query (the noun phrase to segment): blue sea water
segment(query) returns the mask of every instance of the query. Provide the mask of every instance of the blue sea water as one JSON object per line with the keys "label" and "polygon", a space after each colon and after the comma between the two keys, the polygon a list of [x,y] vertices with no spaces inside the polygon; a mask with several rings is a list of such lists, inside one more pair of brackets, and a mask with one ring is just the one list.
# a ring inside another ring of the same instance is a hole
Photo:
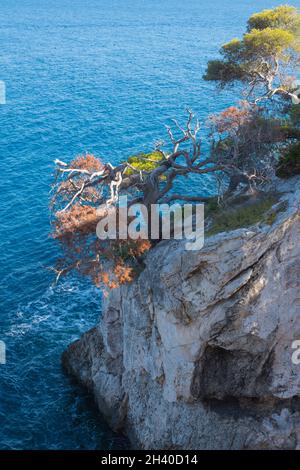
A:
{"label": "blue sea water", "polygon": [[[71,276],[52,286],[53,274],[46,268],[54,264],[58,246],[48,237],[49,227],[48,201],[54,158],[69,160],[81,152],[91,152],[107,160],[116,162],[135,152],[150,150],[154,141],[165,136],[164,124],[172,117],[184,119],[184,109],[189,105],[202,120],[210,113],[224,108],[236,99],[234,91],[219,93],[212,84],[201,80],[207,60],[215,57],[220,44],[242,33],[247,18],[251,13],[280,4],[275,0],[184,0],[0,0],[0,80],[6,81],[7,103],[0,106],[1,184],[1,219],[0,232],[1,260],[0,281],[1,287],[0,340],[5,341],[7,349],[7,364],[0,366],[0,449],[113,449],[126,447],[126,441],[111,432],[96,411],[91,398],[62,373],[59,356],[67,345],[95,323],[101,312],[101,293],[84,280]],[[211,192],[212,186],[208,180],[201,192]]]}

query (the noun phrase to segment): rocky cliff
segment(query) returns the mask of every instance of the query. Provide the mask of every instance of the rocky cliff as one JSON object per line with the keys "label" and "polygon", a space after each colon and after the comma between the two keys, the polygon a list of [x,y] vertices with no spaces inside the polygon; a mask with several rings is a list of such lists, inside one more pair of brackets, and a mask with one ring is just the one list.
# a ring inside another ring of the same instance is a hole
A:
{"label": "rocky cliff", "polygon": [[136,281],[113,291],[105,302],[103,314],[99,324],[70,346],[63,356],[63,363],[67,370],[92,391],[100,410],[114,429],[124,429],[134,446],[149,449],[191,449],[300,448],[300,365],[292,362],[292,343],[300,337],[300,179],[295,178],[287,183],[281,183],[281,206],[272,225],[262,224],[216,235],[207,239],[203,248],[198,251],[186,251],[184,241],[162,242],[148,254],[144,270]]}

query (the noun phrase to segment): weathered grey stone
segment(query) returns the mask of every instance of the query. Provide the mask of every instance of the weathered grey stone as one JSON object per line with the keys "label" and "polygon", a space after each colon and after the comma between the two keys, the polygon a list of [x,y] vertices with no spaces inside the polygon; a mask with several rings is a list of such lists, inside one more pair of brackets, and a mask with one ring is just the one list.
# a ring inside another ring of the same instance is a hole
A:
{"label": "weathered grey stone", "polygon": [[113,291],[105,302],[103,316],[98,326],[69,347],[63,358],[66,368],[93,392],[99,408],[113,428],[124,428],[135,446],[146,448],[207,449],[278,448],[294,449],[300,447],[300,366],[292,363],[292,342],[300,337],[300,200],[299,177],[278,185],[284,193],[282,200],[287,201],[284,211],[278,213],[276,221],[270,226],[264,224],[217,235],[206,240],[205,246],[200,251],[185,251],[185,242],[177,241],[162,242],[146,257],[146,268],[132,284]]}

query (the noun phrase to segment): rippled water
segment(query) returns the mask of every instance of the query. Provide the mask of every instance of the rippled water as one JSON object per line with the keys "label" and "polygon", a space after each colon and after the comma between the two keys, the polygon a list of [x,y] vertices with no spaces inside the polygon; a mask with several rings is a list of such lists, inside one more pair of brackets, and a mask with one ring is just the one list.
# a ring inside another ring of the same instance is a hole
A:
{"label": "rippled water", "polygon": [[[0,107],[1,183],[1,221],[0,232],[1,254],[1,302],[0,339],[7,344],[7,365],[0,365],[0,448],[5,449],[99,449],[124,447],[127,443],[111,432],[97,414],[91,399],[64,375],[60,366],[60,356],[66,345],[95,323],[101,312],[101,294],[86,282],[73,276],[63,280],[57,287],[51,287],[52,275],[46,268],[52,265],[58,250],[48,237],[49,224],[47,207],[53,159],[69,159],[81,152],[92,152],[106,159],[117,161],[134,152],[149,150],[154,141],[164,136],[164,124],[172,117],[183,118],[185,106],[191,106],[201,119],[217,109],[222,109],[234,99],[233,91],[219,94],[212,85],[200,80],[207,60],[215,56],[220,44],[241,33],[247,18],[252,12],[281,3],[273,0],[217,0],[213,2],[205,0],[11,0],[0,0],[0,79],[7,83],[7,104]],[[202,192],[212,191],[212,185],[208,180]]]}

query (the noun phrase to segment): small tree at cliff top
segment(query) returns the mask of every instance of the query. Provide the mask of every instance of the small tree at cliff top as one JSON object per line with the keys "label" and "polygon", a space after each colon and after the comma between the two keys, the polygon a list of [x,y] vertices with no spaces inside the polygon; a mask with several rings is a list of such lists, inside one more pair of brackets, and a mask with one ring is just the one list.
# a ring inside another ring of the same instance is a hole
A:
{"label": "small tree at cliff top", "polygon": [[250,190],[256,191],[264,187],[274,176],[276,159],[274,155],[279,154],[282,145],[287,139],[287,132],[280,119],[269,116],[261,106],[251,105],[246,102],[242,102],[239,107],[232,106],[217,114],[210,116],[208,121],[210,130],[210,149],[211,155],[217,162],[219,159],[232,162],[234,165],[228,173],[226,167],[221,174],[227,179],[228,183],[226,191],[223,196],[231,196],[239,187],[239,192],[244,192]]}
{"label": "small tree at cliff top", "polygon": [[221,59],[209,61],[204,79],[216,81],[223,87],[236,82],[240,82],[246,85],[248,99],[254,98],[256,103],[264,99],[280,96],[289,99],[298,97],[294,94],[295,88],[293,84],[295,78],[293,75],[299,64],[300,40],[300,14],[298,9],[292,6],[284,5],[252,15],[249,19],[247,25],[247,30],[242,39],[234,38],[220,48]]}
{"label": "small tree at cliff top", "polygon": [[242,84],[243,95],[248,100],[238,107],[230,107],[217,115],[213,115],[209,121],[211,132],[211,153],[215,159],[226,157],[236,162],[237,173],[231,172],[228,189],[230,193],[242,183],[246,189],[254,183],[267,181],[274,174],[277,161],[282,151],[300,137],[297,127],[298,105],[292,106],[292,98],[298,99],[295,93],[295,74],[299,65],[300,37],[300,14],[296,8],[287,5],[253,14],[248,20],[246,32],[241,40],[235,38],[222,46],[220,51],[222,58],[208,62],[205,79],[215,81],[223,88],[236,83]]}
{"label": "small tree at cliff top", "polygon": [[103,284],[114,287],[131,280],[139,268],[139,262],[141,255],[151,247],[152,241],[147,239],[129,240],[99,240],[96,236],[96,227],[98,222],[109,214],[118,213],[120,195],[127,195],[128,209],[135,204],[143,204],[150,212],[151,204],[167,204],[173,201],[206,201],[210,198],[202,196],[201,186],[196,189],[194,194],[174,193],[174,183],[179,176],[187,178],[191,175],[200,175],[214,174],[226,168],[229,172],[234,166],[234,162],[218,160],[205,156],[201,151],[201,144],[198,136],[200,124],[189,110],[186,124],[183,128],[174,119],[174,129],[166,127],[171,146],[170,150],[165,150],[161,142],[157,144],[152,152],[129,157],[127,160],[116,165],[104,162],[92,155],[80,156],[68,163],[56,159],[56,175],[52,190],[53,194],[51,205],[53,217],[54,237],[61,242],[64,250],[64,257],[60,260],[56,269],[58,277],[74,269],[92,278],[97,285]]}

